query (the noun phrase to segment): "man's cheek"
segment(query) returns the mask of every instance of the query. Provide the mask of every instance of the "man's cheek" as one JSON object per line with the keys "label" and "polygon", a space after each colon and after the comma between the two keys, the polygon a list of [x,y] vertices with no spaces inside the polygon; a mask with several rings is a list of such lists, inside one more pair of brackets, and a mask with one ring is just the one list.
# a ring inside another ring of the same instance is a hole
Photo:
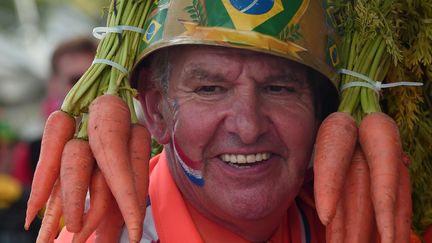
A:
{"label": "man's cheek", "polygon": [[174,132],[173,131],[172,138],[172,145],[175,157],[178,163],[180,163],[182,169],[186,176],[195,184],[199,186],[203,186],[204,184],[204,178],[203,178],[201,169],[202,161],[195,161],[188,157],[186,154],[179,145],[176,140]]}
{"label": "man's cheek", "polygon": [[202,114],[199,109],[191,109],[191,105],[184,101],[180,103],[177,99],[176,101],[172,103],[173,119],[172,133],[171,135],[172,141],[171,145],[176,159],[180,164],[183,171],[190,181],[199,186],[204,186],[203,169],[203,161],[200,148],[204,147],[203,143],[207,141],[204,131],[209,123],[202,120],[202,116],[196,114]]}

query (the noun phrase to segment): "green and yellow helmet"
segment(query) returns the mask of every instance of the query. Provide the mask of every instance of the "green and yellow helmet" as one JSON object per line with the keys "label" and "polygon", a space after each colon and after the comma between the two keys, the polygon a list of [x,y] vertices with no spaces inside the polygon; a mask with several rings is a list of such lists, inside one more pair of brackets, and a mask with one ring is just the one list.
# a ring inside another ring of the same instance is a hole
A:
{"label": "green and yellow helmet", "polygon": [[339,57],[336,43],[337,37],[332,27],[332,20],[324,0],[156,0],[152,5],[144,26],[144,34],[139,49],[136,66],[151,53],[159,49],[175,45],[194,44],[221,46],[248,49],[280,56],[303,64],[322,74],[337,87],[338,83],[338,76],[334,69],[339,63]]}

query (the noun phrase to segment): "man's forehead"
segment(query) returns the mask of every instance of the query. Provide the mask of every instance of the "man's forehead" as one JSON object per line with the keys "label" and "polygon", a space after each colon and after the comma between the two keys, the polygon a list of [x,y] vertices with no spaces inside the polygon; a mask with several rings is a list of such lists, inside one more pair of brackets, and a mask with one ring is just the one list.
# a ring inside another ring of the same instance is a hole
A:
{"label": "man's forehead", "polygon": [[306,77],[306,68],[302,65],[289,60],[271,55],[248,50],[221,47],[205,46],[194,46],[190,45],[176,48],[173,62],[171,79],[179,81],[183,80],[188,82],[191,80],[201,81],[224,82],[237,80],[243,72],[248,77],[258,82],[272,82],[277,81],[300,82],[304,82]]}
{"label": "man's forehead", "polygon": [[303,65],[288,59],[270,54],[254,51],[256,50],[234,48],[222,46],[198,45],[181,45],[174,47],[170,50],[172,61],[180,62],[183,65],[188,65],[192,67],[196,67],[199,66],[204,68],[208,65],[211,70],[216,62],[221,62],[227,65],[222,66],[228,68],[234,65],[243,63],[249,60],[265,60],[265,61],[273,64],[272,69],[276,70],[280,69],[284,69],[288,67],[295,70],[301,70],[305,68]]}
{"label": "man's forehead", "polygon": [[251,60],[255,62],[261,62],[262,67],[273,70],[274,72],[288,74],[301,72],[306,69],[304,65],[295,62],[282,57],[247,49],[243,49],[217,46],[195,45],[184,45],[182,46],[174,47],[170,52],[175,55],[170,55],[173,59],[174,63],[180,64],[182,69],[189,72],[200,75],[203,71],[203,70],[216,71],[216,69],[223,70],[233,69],[244,64]]}
{"label": "man's forehead", "polygon": [[173,47],[168,47],[173,49],[175,53],[192,53],[208,54],[217,56],[232,55],[230,56],[237,55],[246,57],[249,56],[264,56],[273,57],[277,59],[286,60],[286,59],[277,56],[256,51],[257,50],[248,49],[236,48],[225,46],[204,45],[202,44],[198,45],[191,44],[187,45],[180,45]]}

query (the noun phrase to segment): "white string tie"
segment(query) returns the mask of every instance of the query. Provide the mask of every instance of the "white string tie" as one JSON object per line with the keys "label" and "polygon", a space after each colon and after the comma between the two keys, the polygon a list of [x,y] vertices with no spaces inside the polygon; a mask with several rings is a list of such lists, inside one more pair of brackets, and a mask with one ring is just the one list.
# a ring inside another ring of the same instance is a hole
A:
{"label": "white string tie", "polygon": [[124,67],[117,63],[107,59],[94,59],[92,63],[93,64],[104,64],[109,65],[113,67],[126,74],[127,75],[129,75],[129,71]]}
{"label": "white string tie", "polygon": [[341,92],[348,88],[353,87],[366,87],[372,89],[376,92],[378,92],[382,89],[384,88],[388,88],[400,86],[421,86],[424,84],[421,82],[411,82],[405,81],[388,83],[384,84],[380,81],[375,81],[364,75],[350,70],[344,69],[340,69],[339,68],[338,73],[352,76],[362,80],[367,81],[365,82],[357,81],[349,82],[343,85],[340,89]]}
{"label": "white string tie", "polygon": [[95,27],[93,30],[93,36],[96,38],[101,40],[102,39],[109,33],[121,33],[125,30],[135,32],[142,34],[146,33],[145,32],[145,30],[141,28],[133,26],[121,25],[117,26],[105,27]]}

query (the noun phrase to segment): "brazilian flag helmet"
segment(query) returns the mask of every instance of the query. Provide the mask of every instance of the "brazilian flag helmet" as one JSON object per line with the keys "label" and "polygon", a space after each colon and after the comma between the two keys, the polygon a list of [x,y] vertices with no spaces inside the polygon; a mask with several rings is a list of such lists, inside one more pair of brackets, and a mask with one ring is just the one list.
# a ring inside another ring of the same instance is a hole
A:
{"label": "brazilian flag helmet", "polygon": [[336,90],[338,83],[338,76],[335,71],[335,67],[339,64],[339,59],[337,47],[337,37],[332,27],[334,22],[324,0],[155,0],[150,9],[144,25],[144,33],[139,49],[136,66],[151,53],[159,49],[175,45],[190,44],[212,45],[246,49],[280,56],[305,65],[323,76],[332,83],[332,89]]}

